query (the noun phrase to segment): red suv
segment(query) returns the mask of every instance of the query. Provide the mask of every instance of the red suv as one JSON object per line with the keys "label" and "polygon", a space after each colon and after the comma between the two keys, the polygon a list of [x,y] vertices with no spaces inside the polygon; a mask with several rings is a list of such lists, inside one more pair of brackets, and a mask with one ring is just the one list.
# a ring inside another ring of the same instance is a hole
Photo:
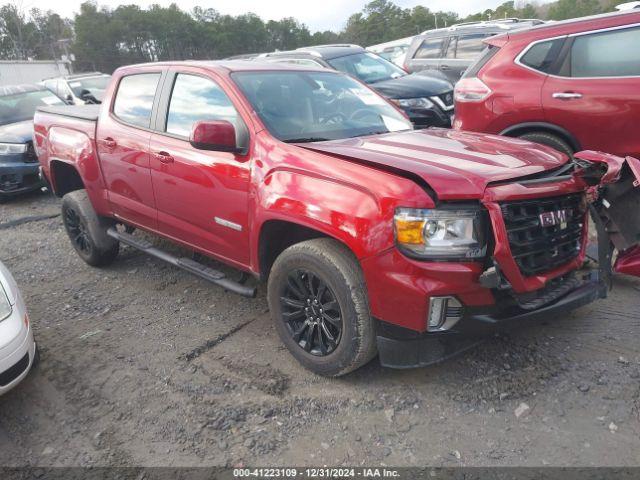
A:
{"label": "red suv", "polygon": [[599,150],[621,155],[640,155],[640,136],[637,131],[640,119],[640,12],[633,11],[588,17],[543,25],[520,31],[511,32],[484,40],[489,45],[480,59],[472,65],[455,88],[455,129],[507,135],[545,144],[568,154],[587,149]]}

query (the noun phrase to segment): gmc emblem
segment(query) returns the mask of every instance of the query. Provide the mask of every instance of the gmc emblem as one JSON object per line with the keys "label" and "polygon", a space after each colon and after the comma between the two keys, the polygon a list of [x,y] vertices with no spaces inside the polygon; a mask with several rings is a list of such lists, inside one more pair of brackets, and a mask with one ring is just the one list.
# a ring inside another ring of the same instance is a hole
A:
{"label": "gmc emblem", "polygon": [[558,225],[566,224],[571,215],[571,211],[568,209],[559,210],[548,212],[544,212],[539,215],[540,225],[543,227],[548,227]]}

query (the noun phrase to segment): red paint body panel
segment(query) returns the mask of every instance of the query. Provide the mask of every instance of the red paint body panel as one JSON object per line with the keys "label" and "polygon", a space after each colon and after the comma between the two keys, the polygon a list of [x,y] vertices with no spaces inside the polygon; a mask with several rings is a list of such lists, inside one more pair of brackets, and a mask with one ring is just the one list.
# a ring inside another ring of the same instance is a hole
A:
{"label": "red paint body panel", "polygon": [[[496,303],[492,291],[478,283],[484,267],[483,262],[426,262],[409,259],[394,246],[393,217],[397,207],[434,208],[440,202],[465,200],[484,205],[490,214],[495,242],[494,256],[515,292],[529,292],[540,288],[549,280],[575,269],[584,259],[584,244],[580,255],[572,262],[534,277],[524,278],[513,260],[499,206],[500,201],[556,196],[586,190],[586,184],[577,176],[567,180],[526,185],[513,180],[556,168],[568,162],[566,157],[553,150],[515,139],[444,130],[409,132],[300,145],[284,143],[274,138],[264,127],[229,76],[233,69],[271,69],[294,68],[281,65],[227,64],[189,62],[126,67],[115,72],[97,124],[42,112],[36,113],[35,128],[40,162],[56,190],[56,178],[50,175],[52,162],[63,161],[76,167],[98,212],[160,235],[244,270],[260,274],[260,234],[270,222],[287,222],[307,227],[344,243],[360,261],[365,277],[372,316],[417,331],[425,331],[429,296],[453,295],[469,306],[489,306]],[[195,72],[215,80],[233,102],[248,129],[250,140],[247,154],[198,150],[186,139],[123,124],[111,114],[114,89],[123,75],[148,71]],[[594,153],[594,159],[607,162],[606,157]]]}
{"label": "red paint body panel", "polygon": [[640,277],[640,246],[637,246],[619,254],[614,265],[614,272]]}
{"label": "red paint body panel", "polygon": [[[637,126],[640,121],[640,77],[568,77],[547,74],[524,66],[517,61],[520,54],[534,42],[624,26],[640,24],[640,12],[627,12],[554,23],[489,38],[486,43],[499,47],[499,51],[478,71],[477,76],[492,92],[482,101],[456,101],[455,129],[496,134],[528,124],[544,123],[567,132],[577,143],[578,149],[604,151],[621,156],[629,155],[640,156],[640,137],[637,133]],[[554,98],[557,93],[579,93],[581,97],[568,99]],[[540,126],[529,128],[541,130]],[[629,49],[638,47],[630,44]]]}

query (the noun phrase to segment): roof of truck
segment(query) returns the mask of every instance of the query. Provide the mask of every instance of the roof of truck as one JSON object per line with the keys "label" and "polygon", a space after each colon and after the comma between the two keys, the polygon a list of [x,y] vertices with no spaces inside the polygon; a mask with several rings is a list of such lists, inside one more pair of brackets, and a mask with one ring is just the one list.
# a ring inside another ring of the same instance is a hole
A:
{"label": "roof of truck", "polygon": [[132,69],[140,67],[167,66],[189,66],[209,68],[213,70],[230,72],[253,71],[295,71],[306,70],[328,72],[326,68],[301,65],[283,64],[265,61],[258,60],[219,60],[213,61],[209,60],[205,61],[195,60],[162,62],[147,63],[124,66],[117,70]]}

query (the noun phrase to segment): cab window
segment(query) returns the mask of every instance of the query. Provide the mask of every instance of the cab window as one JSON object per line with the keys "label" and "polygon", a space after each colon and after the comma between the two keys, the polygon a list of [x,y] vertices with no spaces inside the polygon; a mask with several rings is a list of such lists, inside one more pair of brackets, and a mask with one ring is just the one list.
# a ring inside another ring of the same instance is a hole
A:
{"label": "cab window", "polygon": [[191,74],[178,74],[174,84],[167,114],[166,133],[186,138],[189,137],[194,123],[206,120],[223,120],[228,121],[234,125],[238,138],[238,145],[245,144],[244,138],[247,134],[246,128],[232,102],[219,85],[211,79]]}
{"label": "cab window", "polygon": [[123,77],[120,81],[114,104],[113,112],[115,116],[124,122],[136,126],[146,128],[150,127],[151,116],[154,98],[161,74],[159,73],[149,73],[147,74],[136,74]]}

